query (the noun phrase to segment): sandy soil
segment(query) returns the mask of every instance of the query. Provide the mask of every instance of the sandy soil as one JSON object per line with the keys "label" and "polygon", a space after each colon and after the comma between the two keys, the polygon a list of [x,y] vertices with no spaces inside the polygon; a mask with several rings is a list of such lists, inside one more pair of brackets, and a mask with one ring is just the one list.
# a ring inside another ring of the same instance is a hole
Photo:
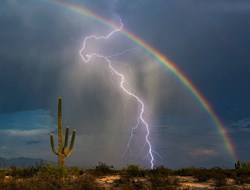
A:
{"label": "sandy soil", "polygon": [[[188,190],[186,189],[193,190],[210,190],[216,189],[213,180],[210,180],[206,182],[198,182],[194,177],[190,176],[173,176],[176,177],[179,179],[179,184],[177,188],[177,189],[182,190]],[[117,179],[118,180],[122,178],[118,175],[110,175],[112,176],[107,176],[101,177],[96,180],[102,187],[105,187],[105,189],[109,189],[115,185]],[[239,185],[235,185],[235,181],[232,179],[227,179],[227,185],[223,188],[221,189],[240,190],[250,190],[250,184]],[[134,178],[132,179],[136,182],[137,181],[145,183],[146,183],[149,181],[145,178]]]}
{"label": "sandy soil", "polygon": [[[215,185],[215,184],[213,180],[209,180],[205,182],[198,182],[194,177],[190,176],[170,176],[170,178],[178,179],[178,185],[174,187],[176,187],[176,189],[181,190],[211,190],[216,189]],[[108,176],[103,176],[96,179],[96,182],[101,186],[108,190],[115,187],[117,187],[122,184],[120,184],[119,180],[122,180],[122,177],[119,175],[106,175]],[[250,184],[238,185],[236,185],[234,180],[232,179],[227,179],[227,185],[222,188],[217,188],[217,189],[232,190],[250,190]],[[128,180],[133,181],[133,183],[147,184],[149,188],[150,184],[149,179],[145,177],[138,177],[136,178],[123,178],[123,180]],[[4,180],[5,183],[10,181],[14,178],[10,176],[6,176],[5,175]],[[73,175],[71,180],[75,180]],[[22,181],[21,179],[18,180]]]}

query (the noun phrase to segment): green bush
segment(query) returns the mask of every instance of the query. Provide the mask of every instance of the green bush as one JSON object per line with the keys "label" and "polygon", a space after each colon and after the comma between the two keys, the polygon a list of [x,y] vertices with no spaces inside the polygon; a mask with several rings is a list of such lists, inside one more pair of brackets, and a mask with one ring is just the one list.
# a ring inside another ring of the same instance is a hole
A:
{"label": "green bush", "polygon": [[53,165],[49,164],[43,167],[40,167],[37,173],[38,175],[42,177],[43,176],[50,176],[59,178],[66,177],[68,174],[68,169],[65,167],[60,167],[56,165]]}
{"label": "green bush", "polygon": [[144,190],[149,189],[149,185],[141,181],[129,178],[123,177],[121,178],[117,180],[116,179],[112,189],[113,190],[119,189],[120,190]]}
{"label": "green bush", "polygon": [[10,182],[0,183],[0,189],[3,190],[100,190],[102,189],[95,180],[95,178],[91,175],[85,175],[77,176],[76,179],[64,178],[55,177],[53,173],[53,176],[46,172],[37,176],[30,178],[25,179],[16,177],[9,181]]}
{"label": "green bush", "polygon": [[145,171],[142,169],[137,165],[128,165],[128,166],[125,170],[125,174],[129,177],[145,177]]}
{"label": "green bush", "polygon": [[202,170],[196,170],[198,171],[194,172],[194,176],[198,181],[199,182],[204,182],[212,178],[210,173],[208,173],[210,172],[204,169]]}
{"label": "green bush", "polygon": [[238,169],[234,172],[236,172],[237,177],[244,176],[250,176],[250,169],[248,168],[240,168],[242,169]]}
{"label": "green bush", "polygon": [[77,178],[75,182],[71,183],[73,184],[72,186],[72,190],[74,189],[81,190],[100,190],[102,189],[97,183],[94,176],[89,174],[85,174],[87,175],[82,175]]}
{"label": "green bush", "polygon": [[186,176],[193,176],[196,171],[201,169],[202,168],[197,168],[191,167],[189,168],[183,168],[178,170],[174,172],[175,175]]}
{"label": "green bush", "polygon": [[84,170],[79,168],[80,167],[70,167],[68,168],[67,169],[67,174],[70,175],[82,175],[84,172]]}
{"label": "green bush", "polygon": [[99,162],[97,166],[95,166],[94,170],[94,174],[101,175],[103,175],[112,174],[114,170],[113,171],[114,167],[112,165],[110,166],[104,163],[100,162]]}
{"label": "green bush", "polygon": [[241,176],[235,178],[235,182],[237,185],[250,184],[250,177],[246,175],[244,176],[245,175]]}
{"label": "green bush", "polygon": [[215,187],[222,187],[227,185],[227,180],[226,175],[222,173],[218,173],[217,175],[216,173],[213,177],[215,185]]}
{"label": "green bush", "polygon": [[38,168],[32,166],[32,167],[23,168],[11,167],[11,170],[9,171],[9,175],[15,177],[20,177],[25,178],[34,176],[37,173],[38,169]]}
{"label": "green bush", "polygon": [[159,166],[155,168],[151,170],[150,169],[147,173],[149,174],[147,175],[152,175],[156,176],[161,177],[172,175],[173,175],[173,171],[170,169],[166,168],[163,166]]}
{"label": "green bush", "polygon": [[149,180],[151,183],[151,187],[156,189],[160,189],[165,187],[165,188],[169,187],[167,188],[173,188],[178,186],[180,182],[180,181],[177,177],[173,176],[161,177],[151,176],[149,179]]}

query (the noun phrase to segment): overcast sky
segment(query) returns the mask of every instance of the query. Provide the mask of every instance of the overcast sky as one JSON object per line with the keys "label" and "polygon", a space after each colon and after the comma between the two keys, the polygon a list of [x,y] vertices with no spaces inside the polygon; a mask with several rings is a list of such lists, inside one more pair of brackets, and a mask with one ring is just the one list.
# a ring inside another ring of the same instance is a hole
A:
{"label": "overcast sky", "polygon": [[[0,4],[0,133],[0,157],[25,157],[40,158],[56,161],[56,156],[52,153],[49,142],[49,132],[57,133],[57,100],[60,95],[63,99],[63,125],[77,130],[76,142],[72,154],[67,160],[67,164],[85,167],[92,167],[100,161],[120,168],[132,163],[139,164],[144,167],[149,167],[149,161],[146,157],[148,149],[144,144],[145,130],[142,125],[135,133],[137,137],[132,138],[131,151],[125,152],[132,128],[136,125],[139,108],[138,103],[119,88],[119,78],[112,73],[104,60],[95,58],[86,65],[78,54],[84,38],[89,35],[107,35],[113,29],[90,18],[45,0],[2,0]],[[175,64],[192,82],[208,101],[228,131],[240,160],[249,160],[250,156],[249,146],[250,122],[250,53],[250,2],[246,0],[107,0],[63,0],[66,2],[83,7],[119,25],[120,17],[124,25],[124,29],[131,32],[158,50]],[[173,168],[193,166],[211,167],[216,166],[233,167],[234,161],[227,150],[221,135],[210,117],[197,100],[174,75],[144,50],[121,33],[116,33],[108,40],[92,40],[88,45],[86,53],[94,52],[109,56],[113,54],[118,55],[110,58],[114,67],[125,75],[127,87],[131,88],[134,93],[142,99],[146,107],[144,116],[150,127],[150,141],[154,150],[155,164]],[[125,51],[123,55],[118,54]]]}

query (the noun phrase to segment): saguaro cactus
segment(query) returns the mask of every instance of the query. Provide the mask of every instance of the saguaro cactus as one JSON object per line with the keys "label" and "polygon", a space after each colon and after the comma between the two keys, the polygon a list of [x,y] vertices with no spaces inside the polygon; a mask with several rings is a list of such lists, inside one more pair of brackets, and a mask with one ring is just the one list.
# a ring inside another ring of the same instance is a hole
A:
{"label": "saguaro cactus", "polygon": [[54,144],[54,140],[52,132],[50,135],[50,141],[52,150],[54,154],[58,156],[58,166],[63,167],[64,167],[64,159],[70,155],[72,151],[74,144],[76,132],[75,128],[73,131],[69,148],[67,150],[68,145],[69,129],[70,128],[66,127],[65,137],[64,146],[63,143],[63,138],[62,119],[62,99],[63,98],[59,97],[58,102],[58,150],[56,151]]}
{"label": "saguaro cactus", "polygon": [[240,169],[242,166],[241,162],[238,160],[235,164],[235,169]]}

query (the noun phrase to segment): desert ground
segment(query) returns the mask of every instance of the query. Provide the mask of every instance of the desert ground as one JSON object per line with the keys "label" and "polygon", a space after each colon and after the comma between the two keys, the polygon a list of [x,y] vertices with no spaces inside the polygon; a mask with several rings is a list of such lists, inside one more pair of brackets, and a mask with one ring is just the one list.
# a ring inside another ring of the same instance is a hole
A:
{"label": "desert ground", "polygon": [[116,170],[111,166],[99,162],[99,165],[91,169],[81,169],[77,167],[67,168],[63,168],[51,165],[22,168],[16,168],[16,167],[1,169],[0,176],[0,189],[3,190],[54,190],[71,190],[75,189],[94,190],[141,190],[170,190],[174,189],[187,190],[224,189],[225,190],[250,190],[250,170],[245,168],[233,169],[211,168],[212,169],[198,168],[185,168],[177,170],[172,170],[162,166],[158,167],[153,170],[143,169],[136,165],[130,165],[126,168],[120,170]]}

